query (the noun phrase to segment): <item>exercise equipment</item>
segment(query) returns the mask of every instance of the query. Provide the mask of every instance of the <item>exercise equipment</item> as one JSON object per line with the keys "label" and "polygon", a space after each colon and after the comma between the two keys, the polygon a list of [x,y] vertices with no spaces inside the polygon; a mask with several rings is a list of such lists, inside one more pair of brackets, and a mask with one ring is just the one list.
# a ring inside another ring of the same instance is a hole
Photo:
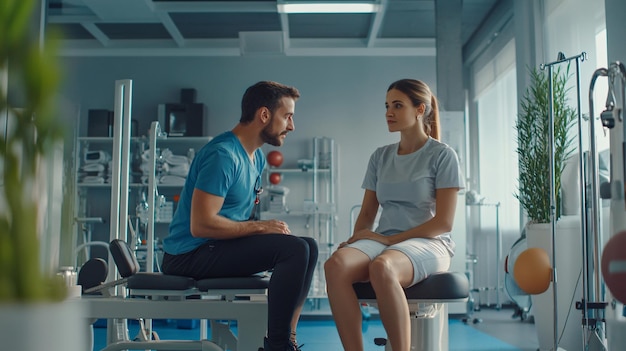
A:
{"label": "exercise equipment", "polygon": [[[615,262],[612,268],[618,268],[620,259],[624,255],[617,252],[623,250],[624,241],[620,232],[626,230],[626,211],[624,183],[626,179],[626,142],[626,126],[623,114],[626,107],[626,69],[620,61],[614,61],[606,68],[600,68],[594,71],[591,80],[589,94],[589,116],[596,116],[593,103],[593,91],[598,77],[606,77],[608,81],[608,91],[604,110],[600,114],[599,118],[603,127],[608,129],[610,134],[610,169],[609,184],[604,186],[604,191],[597,191],[596,196],[592,196],[592,204],[596,206],[600,199],[597,193],[604,199],[610,199],[610,224],[609,239],[606,246],[600,221],[593,222],[594,235],[584,242],[590,252],[584,256],[590,263],[585,275],[583,301],[580,306],[583,311],[584,345],[588,345],[592,342],[608,346],[609,351],[621,350],[626,343],[626,313],[624,305],[623,282],[619,282],[619,274],[611,274],[611,261]],[[595,164],[590,163],[592,179],[595,183],[598,173]],[[592,139],[596,134],[592,127],[589,133]],[[596,153],[592,151],[592,160]],[[595,184],[591,190],[597,190]],[[593,139],[591,145],[596,145]],[[590,213],[596,214],[597,210]],[[604,285],[608,286],[607,292]]]}
{"label": "exercise equipment", "polygon": [[[121,276],[118,280],[100,283],[107,274],[101,272],[107,269],[106,262],[101,259],[94,259],[84,265],[79,274],[79,281],[84,283],[86,288],[81,301],[88,305],[88,318],[107,318],[114,323],[116,334],[114,340],[108,340],[107,347],[103,351],[134,349],[145,350],[204,350],[208,351],[237,350],[256,350],[263,341],[267,327],[267,288],[269,284],[269,276],[262,274],[247,277],[225,278],[216,278],[197,280],[187,277],[168,275],[160,273],[139,272],[139,264],[133,252],[125,241],[117,239],[111,242],[109,246],[112,257]],[[145,320],[154,319],[199,319],[203,321],[200,340],[160,340]],[[127,328],[119,320],[134,319],[140,320],[140,332],[135,341],[129,340]],[[128,290],[128,297],[112,296],[112,291],[118,287],[123,287]],[[228,324],[223,321],[237,320],[238,336],[232,333]],[[205,319],[211,320],[211,341],[207,340]],[[83,277],[98,277],[92,280]]]}
{"label": "exercise equipment", "polygon": [[274,185],[275,185],[279,184],[282,180],[282,176],[280,173],[274,172],[269,175],[269,182]]}
{"label": "exercise equipment", "polygon": [[[466,302],[469,296],[469,281],[464,274],[456,272],[443,272],[433,274],[424,280],[404,290],[408,302],[411,315],[411,350],[418,351],[447,351],[449,347],[448,336],[448,314],[446,304],[454,302]],[[376,306],[376,295],[370,283],[354,283],[353,287],[360,302]],[[391,351],[391,345],[382,338],[376,338],[375,343],[379,345],[385,345],[385,351]]]}
{"label": "exercise equipment", "polygon": [[626,231],[622,231],[611,237],[611,238],[607,243],[602,253],[601,264],[602,274],[606,284],[613,297],[622,303],[626,305]]}
{"label": "exercise equipment", "polygon": [[510,299],[517,305],[513,318],[519,317],[523,321],[527,319],[529,311],[532,306],[532,300],[529,294],[522,290],[515,281],[514,274],[514,265],[518,257],[523,251],[527,249],[527,243],[525,235],[522,235],[519,239],[515,241],[510,250],[508,255],[505,258],[504,271],[505,269],[504,283],[505,289]]}
{"label": "exercise equipment", "polygon": [[[106,283],[85,290],[80,302],[86,304],[86,318],[107,318],[107,351],[132,349],[169,350],[256,350],[262,342],[267,329],[267,289],[269,282],[267,277],[220,278],[199,280],[183,277],[153,273],[155,244],[154,235],[154,216],[149,216],[147,227],[146,272],[138,272],[139,266],[136,257],[125,241],[128,236],[128,217],[130,122],[132,80],[116,80],[115,117],[112,171],[110,233],[109,242],[120,245],[109,245],[110,255]],[[144,339],[152,338],[151,322],[152,318],[165,319],[199,319],[203,321],[200,341],[172,341],[152,340],[130,341],[128,335],[127,319],[145,320],[147,327],[142,327]],[[163,134],[157,121],[151,123],[149,134],[149,159],[153,170],[156,159],[156,139]],[[148,213],[154,213],[156,192],[154,173],[148,178]],[[238,337],[231,332],[228,325],[217,321],[237,320]],[[206,340],[206,320],[212,320],[212,343]],[[125,275],[118,279],[118,272]]]}
{"label": "exercise equipment", "polygon": [[267,154],[267,161],[270,166],[275,167],[280,167],[282,164],[284,160],[283,156],[281,152],[276,150],[273,150]]}
{"label": "exercise equipment", "polygon": [[529,294],[540,294],[546,291],[549,287],[552,276],[552,268],[550,263],[550,259],[547,253],[541,248],[534,247],[527,249],[520,253],[514,265],[513,275],[518,286],[524,291]]}

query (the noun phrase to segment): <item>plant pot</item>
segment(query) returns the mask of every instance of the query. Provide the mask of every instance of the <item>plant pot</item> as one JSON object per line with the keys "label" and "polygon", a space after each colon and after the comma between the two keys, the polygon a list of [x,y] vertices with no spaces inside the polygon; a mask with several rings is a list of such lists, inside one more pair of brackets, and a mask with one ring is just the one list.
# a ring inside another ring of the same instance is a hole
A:
{"label": "plant pot", "polygon": [[84,317],[83,306],[78,299],[69,299],[63,302],[53,303],[0,304],[0,337],[2,350],[37,351],[41,350],[52,351],[82,351],[89,350],[93,347],[89,344],[87,321]]}
{"label": "plant pot", "polygon": [[[581,326],[581,312],[576,309],[575,304],[582,298],[582,242],[579,216],[562,216],[556,226],[556,253],[558,324],[559,349],[572,350],[579,350],[583,342]],[[534,317],[540,351],[552,350],[554,345],[553,340],[554,333],[553,328],[554,315],[553,308],[554,304],[553,282],[543,294],[532,295],[532,313]],[[550,223],[528,224],[526,232],[528,247],[538,247],[545,250],[552,261],[552,236]]]}

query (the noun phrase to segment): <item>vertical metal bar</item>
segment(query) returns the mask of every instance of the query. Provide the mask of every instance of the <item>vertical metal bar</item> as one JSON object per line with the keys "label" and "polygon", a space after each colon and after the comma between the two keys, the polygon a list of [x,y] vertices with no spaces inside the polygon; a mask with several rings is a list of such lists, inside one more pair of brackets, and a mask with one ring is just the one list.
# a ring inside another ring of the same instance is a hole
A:
{"label": "vertical metal bar", "polygon": [[[586,53],[584,52],[579,55],[567,58],[560,51],[556,61],[546,64],[541,64],[541,69],[548,68],[549,100],[549,119],[550,175],[550,217],[552,237],[552,262],[553,309],[554,318],[553,323],[553,350],[558,350],[558,283],[556,261],[556,212],[557,208],[556,199],[555,170],[554,120],[554,94],[552,66],[558,64],[574,60],[585,59]],[[577,98],[580,105],[579,89]]]}
{"label": "vertical metal bar", "polygon": [[[497,252],[496,251],[497,261],[498,266],[501,262],[502,252],[502,238],[500,228],[499,220],[499,216],[500,202],[495,202],[495,211],[496,219],[495,223]],[[502,307],[501,300],[501,269],[496,269],[497,274],[496,275],[497,280],[496,285],[496,307],[499,311]]]}
{"label": "vertical metal bar", "polygon": [[118,80],[115,84],[116,88],[115,97],[114,120],[114,133],[112,163],[111,217],[110,240],[121,238],[126,241],[128,210],[129,165],[131,107],[132,91],[132,80]]}
{"label": "vertical metal bar", "polygon": [[120,238],[123,240],[128,241],[128,197],[129,189],[130,167],[130,157],[131,151],[130,146],[131,124],[132,98],[132,80],[122,80],[118,81],[125,86],[124,93],[123,115],[122,120],[118,121],[122,124],[122,143],[120,173],[121,182],[120,183],[120,205],[119,232]]}
{"label": "vertical metal bar", "polygon": [[[622,138],[621,136],[622,144],[622,173],[621,178],[623,191],[619,198],[623,199],[626,198],[626,187],[623,185],[626,180],[626,149],[624,141],[624,138],[626,138],[626,124],[622,119],[626,110],[626,69],[622,62],[616,61],[612,66],[612,71],[620,78],[622,95],[621,108],[618,112],[618,119],[622,124]],[[622,215],[618,217],[624,218]]]}
{"label": "vertical metal bar", "polygon": [[[588,323],[594,318],[595,312],[588,309],[588,303],[594,299],[589,280],[594,270],[590,269],[589,252],[589,240],[587,223],[586,218],[587,212],[586,189],[586,181],[587,172],[583,172],[584,164],[582,146],[580,146],[580,171],[581,211],[582,246],[583,261],[582,290],[583,295],[582,299],[583,331],[596,329]],[[594,117],[593,93],[596,80],[600,76],[607,76],[609,72],[605,69],[598,69],[593,73],[589,91],[590,127],[589,137],[592,142],[595,136],[595,132],[592,132],[595,118]],[[583,345],[588,345],[590,340],[587,333],[583,332]],[[581,127],[578,134],[582,135]]]}
{"label": "vertical metal bar", "polygon": [[149,139],[149,154],[150,160],[148,165],[150,170],[150,173],[148,179],[148,196],[147,200],[148,206],[147,212],[148,214],[148,218],[146,238],[147,242],[146,253],[146,272],[153,272],[154,262],[154,241],[155,213],[156,209],[155,205],[156,185],[155,179],[156,167],[156,159],[157,155],[156,150],[156,140],[159,133],[160,135],[160,127],[159,122],[153,121],[151,124]]}
{"label": "vertical metal bar", "polygon": [[315,205],[318,206],[317,185],[318,177],[319,177],[318,173],[319,165],[319,149],[320,151],[319,144],[321,138],[315,137],[313,141],[313,182],[312,187],[313,189],[312,200]]}
{"label": "vertical metal bar", "polygon": [[[114,119],[119,122],[113,124],[113,137],[111,171],[111,199],[110,222],[110,234],[109,241],[119,238],[119,228],[118,226],[120,214],[120,182],[122,143],[122,130],[123,124],[120,122],[122,118],[124,103],[124,94],[125,86],[119,81],[115,81]],[[110,267],[107,280],[112,281],[116,279],[117,275],[117,270],[113,259],[109,255],[108,266]]]}
{"label": "vertical metal bar", "polygon": [[[110,229],[110,240],[121,238],[127,240],[128,196],[129,164],[131,113],[132,87],[132,80],[126,80],[119,80],[115,81],[114,124],[114,136],[112,148],[112,171]],[[126,319],[109,319],[107,329],[107,343],[110,344],[116,341],[129,338]],[[111,257],[109,257],[109,271],[107,280],[112,281],[116,279],[118,271]],[[126,290],[118,286],[115,293],[122,296],[126,296]]]}
{"label": "vertical metal bar", "polygon": [[549,159],[550,167],[550,216],[552,239],[552,250],[553,288],[553,312],[554,316],[553,327],[553,350],[558,350],[558,308],[557,285],[557,278],[556,255],[555,245],[556,239],[556,206],[555,183],[555,162],[554,158],[555,154],[554,135],[554,106],[553,102],[554,98],[553,75],[552,64],[548,68],[549,102],[549,139],[550,155]]}
{"label": "vertical metal bar", "polygon": [[[599,169],[597,161],[598,155],[595,131],[595,120],[592,118],[593,114],[590,115],[589,138],[589,146],[590,150],[589,165],[589,175],[591,183],[589,203],[591,211],[590,216],[591,233],[595,242],[591,242],[594,253],[598,252],[597,239],[600,235],[601,229],[601,224],[599,218],[599,213],[600,209],[599,204]],[[593,284],[593,301],[597,301],[601,295],[600,288],[600,275],[595,273],[595,278]],[[600,268],[599,259],[595,253],[593,256],[593,261],[594,271]],[[576,69],[577,79],[579,76],[579,63],[576,59]],[[577,83],[578,92],[580,95],[580,85],[578,80]],[[594,315],[597,319],[597,310],[594,310]],[[578,107],[580,112],[580,102]]]}

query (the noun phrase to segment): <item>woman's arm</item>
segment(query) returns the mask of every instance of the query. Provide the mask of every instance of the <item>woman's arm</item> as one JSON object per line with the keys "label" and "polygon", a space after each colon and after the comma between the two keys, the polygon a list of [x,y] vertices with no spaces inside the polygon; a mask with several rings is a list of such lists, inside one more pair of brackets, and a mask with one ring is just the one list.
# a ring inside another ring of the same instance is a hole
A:
{"label": "woman's arm", "polygon": [[203,191],[196,188],[193,193],[191,205],[190,231],[194,237],[199,237],[217,239],[228,239],[257,234],[279,233],[286,234],[290,233],[288,226],[285,222],[276,220],[254,221],[246,221],[238,222],[219,215],[219,211],[222,207],[224,202],[224,198]]}
{"label": "woman's arm", "polygon": [[377,238],[382,236],[372,231],[378,211],[379,204],[375,192],[371,190],[366,190],[365,192],[360,211],[354,226],[352,235],[347,241],[340,244],[338,248],[341,248],[348,244],[355,242],[362,239],[380,240]]}
{"label": "woman's arm", "polygon": [[384,244],[391,245],[404,241],[411,238],[432,238],[451,231],[453,226],[454,218],[455,214],[459,188],[441,188],[436,190],[435,195],[436,211],[435,216],[431,219],[418,226],[397,234],[385,237],[389,241]]}
{"label": "woman's arm", "polygon": [[379,204],[375,192],[371,190],[366,190],[363,199],[360,211],[354,226],[353,230],[353,234],[358,231],[363,229],[374,230],[373,226],[378,212]]}

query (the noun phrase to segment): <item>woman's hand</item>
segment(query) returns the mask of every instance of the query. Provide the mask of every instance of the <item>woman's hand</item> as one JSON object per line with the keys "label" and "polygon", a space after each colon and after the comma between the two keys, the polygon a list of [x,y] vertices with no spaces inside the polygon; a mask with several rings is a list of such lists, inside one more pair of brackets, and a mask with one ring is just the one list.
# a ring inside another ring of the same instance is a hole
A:
{"label": "woman's hand", "polygon": [[382,235],[372,231],[368,229],[363,229],[355,232],[348,240],[345,244],[350,244],[359,240],[368,239],[376,241],[381,243],[385,245],[389,245],[388,236]]}

